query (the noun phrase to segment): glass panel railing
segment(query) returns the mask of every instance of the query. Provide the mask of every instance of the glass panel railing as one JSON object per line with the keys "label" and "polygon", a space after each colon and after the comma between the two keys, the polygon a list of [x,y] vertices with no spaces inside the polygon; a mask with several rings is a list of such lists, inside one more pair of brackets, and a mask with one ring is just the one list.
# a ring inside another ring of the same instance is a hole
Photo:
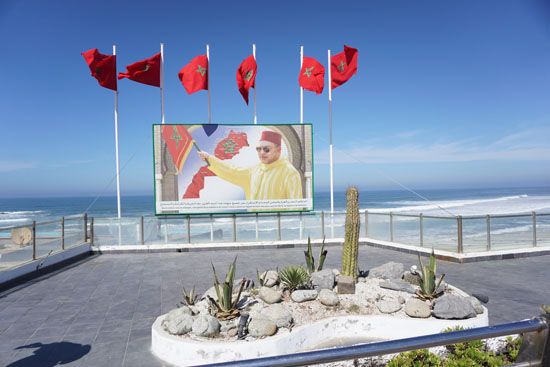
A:
{"label": "glass panel railing", "polygon": [[504,250],[508,249],[532,247],[533,245],[533,225],[531,216],[526,216],[522,217],[491,217],[491,250]]}
{"label": "glass panel railing", "polygon": [[385,241],[390,241],[390,230],[389,214],[383,213],[385,214],[373,213],[368,213],[368,237],[373,239]]}
{"label": "glass panel railing", "polygon": [[419,227],[420,225],[418,217],[413,217],[393,215],[393,242],[401,243],[403,244],[415,246],[420,246],[420,231]]}
{"label": "glass panel railing", "polygon": [[536,222],[537,220],[537,246],[550,246],[550,213],[545,215],[537,215]]}
{"label": "glass panel railing", "polygon": [[458,236],[457,229],[457,222],[456,218],[429,218],[423,217],[423,243],[425,247],[448,251],[457,252],[457,240]]}
{"label": "glass panel railing", "polygon": [[0,229],[0,271],[4,271],[29,261],[32,260],[32,224],[30,226]]}
{"label": "glass panel railing", "polygon": [[[490,237],[487,236],[487,220],[484,218],[479,218],[469,219],[467,218],[462,220],[463,232],[463,253],[478,252],[490,250]],[[489,222],[489,228],[490,226],[490,220]]]}

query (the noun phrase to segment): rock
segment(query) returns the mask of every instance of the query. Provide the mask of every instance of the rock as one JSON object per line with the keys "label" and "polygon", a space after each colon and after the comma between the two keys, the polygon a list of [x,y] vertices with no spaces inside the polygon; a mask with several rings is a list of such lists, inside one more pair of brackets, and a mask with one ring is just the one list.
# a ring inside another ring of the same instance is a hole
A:
{"label": "rock", "polygon": [[237,335],[238,331],[237,327],[233,328],[229,330],[228,330],[227,334],[229,337],[233,337]]}
{"label": "rock", "polygon": [[398,296],[398,302],[401,304],[405,304],[406,302],[405,298],[401,297],[403,296]]}
{"label": "rock", "polygon": [[468,298],[468,299],[472,305],[477,314],[483,314],[484,310],[484,309],[479,300],[476,298],[472,296]]}
{"label": "rock", "polygon": [[355,280],[353,277],[349,276],[344,276],[340,275],[338,278],[338,285],[337,290],[339,294],[354,294],[355,292]]}
{"label": "rock", "polygon": [[473,293],[472,296],[476,298],[481,302],[485,304],[489,302],[489,297],[487,296],[486,295]]}
{"label": "rock", "polygon": [[317,290],[295,290],[295,291],[291,293],[291,299],[295,302],[299,303],[307,301],[315,300],[317,298],[318,294]]}
{"label": "rock", "polygon": [[219,321],[220,323],[220,332],[226,332],[232,329],[237,327],[236,322],[239,319],[234,319],[230,320],[227,320]]}
{"label": "rock", "polygon": [[175,335],[183,335],[188,333],[192,330],[192,326],[194,321],[192,315],[185,313],[180,313],[178,314],[174,314],[171,318],[166,317],[164,323],[166,329],[170,334]]}
{"label": "rock", "polygon": [[364,283],[366,282],[366,278],[364,277],[358,277],[357,281],[360,283]]}
{"label": "rock", "polygon": [[204,299],[200,301],[199,301],[194,305],[190,307],[193,312],[193,314],[197,315],[198,314],[210,314],[210,303],[208,300]]}
{"label": "rock", "polygon": [[326,289],[322,289],[319,293],[318,299],[320,303],[326,306],[335,306],[339,304],[339,298],[337,294],[331,290]]}
{"label": "rock", "polygon": [[435,317],[443,319],[465,319],[474,317],[477,315],[475,310],[468,298],[449,294],[445,294],[435,300],[435,304],[433,309],[433,313]]}
{"label": "rock", "polygon": [[405,272],[403,275],[403,280],[406,282],[410,283],[410,284],[419,286],[421,282],[421,278],[419,274],[417,273],[413,273],[409,271],[405,271]]}
{"label": "rock", "polygon": [[192,333],[197,336],[209,337],[214,336],[218,334],[220,330],[220,324],[218,320],[214,317],[209,315],[200,315],[195,318],[192,327]]}
{"label": "rock", "polygon": [[282,297],[282,292],[266,287],[261,287],[258,294],[261,299],[266,303],[271,304],[276,303],[281,301]]}
{"label": "rock", "polygon": [[263,315],[267,318],[274,322],[277,327],[286,327],[290,326],[293,320],[292,314],[286,307],[281,304],[274,304],[269,306],[263,310]]}
{"label": "rock", "polygon": [[332,269],[332,271],[335,276],[336,277],[340,275],[340,271],[337,269]]}
{"label": "rock", "polygon": [[406,302],[405,307],[405,312],[408,316],[416,318],[426,318],[430,317],[431,313],[430,306],[425,302],[419,299],[415,298],[411,298]]}
{"label": "rock", "polygon": [[380,282],[379,286],[382,288],[398,291],[406,292],[408,293],[415,294],[415,290],[413,286],[409,283],[402,280],[396,279],[392,280],[387,280]]}
{"label": "rock", "polygon": [[370,269],[369,272],[368,278],[373,278],[394,279],[401,279],[402,275],[404,271],[404,265],[401,263],[391,262],[386,263],[380,266]]}
{"label": "rock", "polygon": [[392,313],[399,311],[402,307],[402,306],[398,301],[394,300],[381,300],[376,303],[376,305],[380,312],[387,314]]}
{"label": "rock", "polygon": [[334,286],[335,280],[335,276],[331,268],[311,273],[311,282],[315,289],[328,289],[332,290]]}
{"label": "rock", "polygon": [[265,280],[262,281],[264,282],[263,286],[268,287],[272,287],[276,285],[279,281],[278,272],[274,270],[270,270],[260,274],[260,277]]}
{"label": "rock", "polygon": [[412,265],[410,268],[410,273],[415,274],[419,274],[417,265]]}
{"label": "rock", "polygon": [[166,315],[165,320],[166,321],[167,321],[175,317],[179,317],[182,315],[191,315],[193,314],[191,309],[188,307],[186,306],[182,306],[172,310]]}
{"label": "rock", "polygon": [[249,335],[255,337],[259,337],[270,336],[275,334],[277,330],[277,326],[272,320],[260,318],[255,318],[250,321],[248,325],[248,329]]}

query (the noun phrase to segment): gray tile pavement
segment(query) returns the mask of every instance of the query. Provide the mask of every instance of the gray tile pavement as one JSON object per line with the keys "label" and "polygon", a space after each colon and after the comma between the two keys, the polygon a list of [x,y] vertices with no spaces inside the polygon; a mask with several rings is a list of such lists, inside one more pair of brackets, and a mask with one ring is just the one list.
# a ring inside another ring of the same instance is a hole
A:
{"label": "gray tile pavement", "polygon": [[[0,294],[0,365],[13,366],[54,366],[59,363],[69,366],[167,366],[149,351],[151,341],[150,328],[157,316],[174,308],[180,299],[182,285],[189,289],[195,285],[198,292],[206,290],[212,284],[211,263],[223,274],[234,257],[238,254],[237,275],[255,279],[256,270],[303,263],[303,249],[270,249],[235,251],[211,251],[179,253],[96,255],[52,273],[20,285]],[[550,302],[550,255],[528,258],[463,264],[438,262],[439,271],[446,273],[446,281],[471,293],[484,293],[491,299],[488,305],[491,324],[514,321],[538,315],[538,304]],[[389,261],[403,262],[407,266],[417,263],[417,256],[394,251],[361,246],[359,256],[360,269],[367,269]],[[338,247],[330,247],[325,267],[339,267],[341,251]]]}

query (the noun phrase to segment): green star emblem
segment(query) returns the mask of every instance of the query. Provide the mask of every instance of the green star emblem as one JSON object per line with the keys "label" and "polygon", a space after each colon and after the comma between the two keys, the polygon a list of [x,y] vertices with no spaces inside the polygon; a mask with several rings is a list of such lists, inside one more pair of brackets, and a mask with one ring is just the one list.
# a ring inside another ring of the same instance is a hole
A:
{"label": "green star emblem", "polygon": [[338,71],[343,72],[344,72],[345,68],[347,65],[344,61],[340,61],[342,62],[337,66]]}
{"label": "green star emblem", "polygon": [[253,76],[254,72],[251,70],[249,71],[248,71],[245,77],[245,79],[247,82],[251,80]]}
{"label": "green star emblem", "polygon": [[201,66],[202,65],[198,65],[197,68],[196,72],[201,74],[201,76],[204,76],[205,75],[207,70],[206,68]]}
{"label": "green star emblem", "polygon": [[309,78],[311,78],[312,73],[312,69],[313,71],[314,67],[307,68],[307,66],[305,71],[304,74],[305,75]]}
{"label": "green star emblem", "polygon": [[182,139],[182,138],[177,129],[176,126],[173,126],[173,133],[171,139],[172,137],[172,141],[173,139],[176,145],[176,148],[178,148],[179,143]]}
{"label": "green star emblem", "polygon": [[232,139],[228,139],[223,145],[225,154],[230,153],[228,154],[233,154],[235,153],[235,149],[237,145]]}

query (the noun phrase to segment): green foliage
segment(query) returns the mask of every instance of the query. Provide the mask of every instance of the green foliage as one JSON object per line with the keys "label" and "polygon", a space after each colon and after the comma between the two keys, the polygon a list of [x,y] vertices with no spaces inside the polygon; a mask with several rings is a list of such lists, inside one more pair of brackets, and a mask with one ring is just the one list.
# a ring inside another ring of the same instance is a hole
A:
{"label": "green foliage", "polygon": [[501,354],[507,363],[511,363],[515,362],[519,354],[520,349],[524,338],[520,337],[513,338],[509,336],[506,338],[506,345]]}
{"label": "green foliage", "polygon": [[389,361],[386,367],[439,367],[443,365],[440,357],[430,352],[426,349],[420,349],[412,351],[401,353]]}
{"label": "green foliage", "polygon": [[237,317],[239,314],[239,310],[237,309],[237,305],[240,300],[241,294],[246,282],[245,277],[241,280],[237,295],[233,298],[233,287],[237,256],[234,260],[231,265],[230,263],[229,269],[224,282],[220,284],[214,266],[212,265],[214,276],[214,286],[217,297],[217,301],[210,297],[208,297],[210,301],[217,309],[216,317],[223,320],[231,319]]}
{"label": "green foliage", "polygon": [[190,306],[195,304],[198,298],[198,296],[195,291],[195,286],[193,286],[192,290],[188,293],[185,288],[184,286],[183,289],[183,302],[180,302],[181,305],[186,305]]}
{"label": "green foliage", "polygon": [[288,266],[279,271],[279,280],[288,290],[292,291],[301,288],[306,287],[310,279],[308,272],[301,266]]}
{"label": "green foliage", "polygon": [[323,237],[322,245],[319,256],[317,269],[315,266],[315,261],[313,256],[313,252],[311,244],[311,240],[308,235],[308,247],[307,251],[304,251],[307,269],[310,274],[316,271],[319,271],[323,269],[324,262],[326,258],[328,252],[325,248],[325,238]]}
{"label": "green foliage", "polygon": [[544,313],[549,314],[550,314],[550,305],[546,305],[542,304],[541,307],[541,309]]}
{"label": "green foliage", "polygon": [[419,253],[418,256],[420,267],[420,279],[421,277],[420,285],[420,289],[416,293],[418,297],[424,300],[431,299],[435,298],[442,294],[442,291],[438,291],[438,289],[445,275],[446,274],[442,274],[436,284],[436,270],[437,268],[435,255],[433,248],[429,260],[429,264],[425,266],[423,264]]}
{"label": "green foliage", "polygon": [[345,234],[342,257],[342,269],[341,274],[345,276],[350,276],[357,280],[358,267],[357,265],[358,253],[358,248],[360,224],[359,209],[359,195],[357,187],[349,187],[346,192],[346,209],[345,230]]}

